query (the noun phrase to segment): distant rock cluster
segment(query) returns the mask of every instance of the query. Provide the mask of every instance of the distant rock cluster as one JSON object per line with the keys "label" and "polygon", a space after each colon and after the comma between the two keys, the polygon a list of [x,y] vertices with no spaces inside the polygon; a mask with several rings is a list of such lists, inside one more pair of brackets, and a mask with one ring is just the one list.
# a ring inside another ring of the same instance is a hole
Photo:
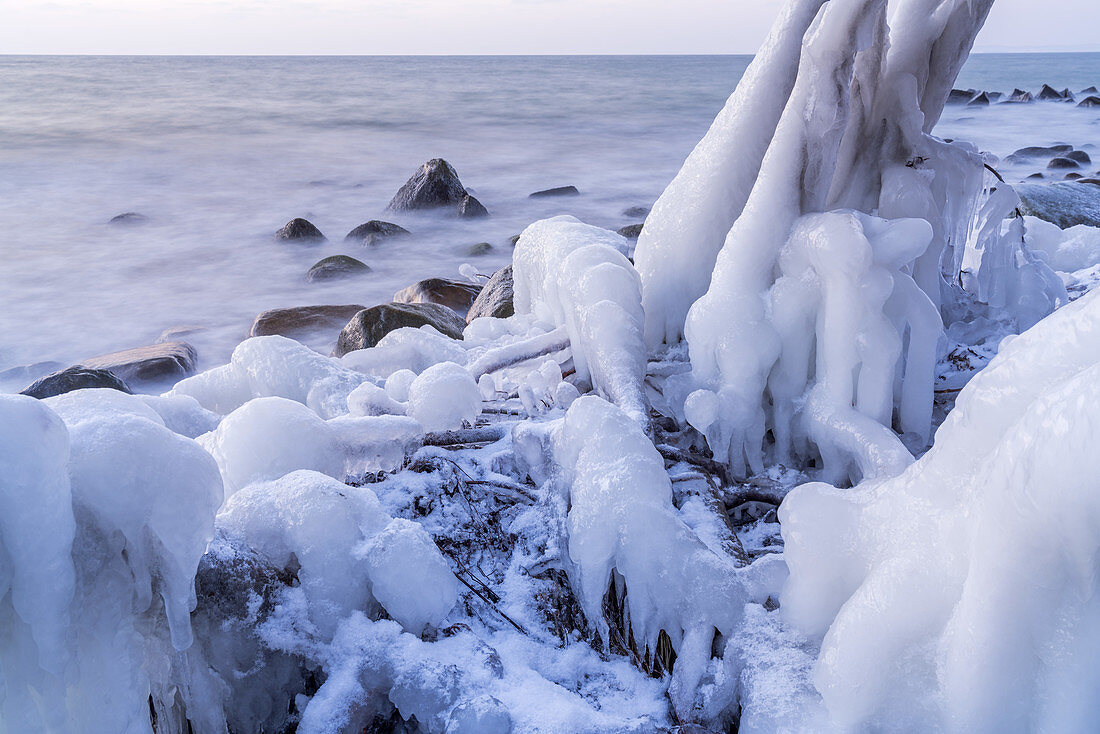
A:
{"label": "distant rock cluster", "polygon": [[[1082,90],[1076,95],[1067,88],[1059,91],[1045,83],[1036,94],[1017,88],[1007,93],[969,89],[952,89],[949,95],[948,104],[975,106],[987,106],[993,104],[1018,104],[1039,101],[1051,101],[1067,103],[1077,103],[1077,107],[1100,107],[1100,91],[1094,85]],[[1078,103],[1078,95],[1082,100]]]}

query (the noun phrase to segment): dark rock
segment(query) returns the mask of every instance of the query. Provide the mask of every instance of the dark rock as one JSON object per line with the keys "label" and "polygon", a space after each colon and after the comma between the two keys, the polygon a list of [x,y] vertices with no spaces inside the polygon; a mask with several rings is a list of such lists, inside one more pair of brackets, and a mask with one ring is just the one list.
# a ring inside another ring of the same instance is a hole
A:
{"label": "dark rock", "polygon": [[969,106],[987,106],[992,102],[987,92],[982,92],[973,98],[966,104]]}
{"label": "dark rock", "polygon": [[376,244],[384,239],[408,235],[411,234],[408,230],[396,224],[378,220],[371,220],[356,227],[345,236],[344,241],[355,241],[367,246]]}
{"label": "dark rock", "polygon": [[1048,169],[1075,169],[1079,168],[1078,162],[1067,157],[1054,157],[1048,164]]}
{"label": "dark rock", "polygon": [[425,325],[431,326],[446,336],[455,339],[461,339],[465,322],[453,309],[434,303],[390,303],[373,307],[357,312],[344,327],[338,338],[333,356],[340,357],[350,352],[375,346],[386,334],[403,327],[419,328]]}
{"label": "dark rock", "polygon": [[274,309],[263,312],[256,317],[250,331],[250,337],[273,335],[278,335],[290,337],[312,332],[331,331],[334,335],[339,332],[351,317],[366,307],[359,305],[317,305]]}
{"label": "dark rock", "polygon": [[112,217],[107,224],[118,225],[129,225],[142,224],[148,222],[148,217],[142,214],[135,212],[126,212]]}
{"label": "dark rock", "polygon": [[1073,182],[1058,182],[1047,184],[1035,184],[1021,183],[1014,187],[1021,200],[1020,210],[1025,214],[1035,216],[1055,224],[1064,229],[1080,224],[1096,227],[1100,225],[1100,186],[1082,185],[1087,179]]}
{"label": "dark rock", "polygon": [[1100,186],[1100,178],[1088,177],[1076,179],[1076,183],[1091,184]]}
{"label": "dark rock", "polygon": [[558,187],[537,191],[529,194],[529,198],[541,198],[552,197],[575,196],[580,194],[579,190],[573,185]]}
{"label": "dark rock", "polygon": [[352,257],[344,255],[335,255],[324,258],[313,265],[307,273],[306,280],[312,282],[351,277],[365,274],[371,270],[368,265]]}
{"label": "dark rock", "polygon": [[1057,144],[1050,146],[1031,146],[1019,149],[1006,157],[1005,160],[1010,163],[1021,163],[1046,158],[1046,159],[1069,152],[1073,150],[1073,146],[1066,144]]}
{"label": "dark rock", "polygon": [[1051,101],[1063,101],[1063,95],[1045,83],[1037,95],[1038,100]]}
{"label": "dark rock", "polygon": [[1075,101],[1075,96],[1068,88],[1061,90],[1060,95],[1064,101],[1073,102]]}
{"label": "dark rock", "polygon": [[467,194],[458,205],[457,212],[460,217],[465,218],[481,218],[489,216],[488,210],[474,196]]}
{"label": "dark rock", "polygon": [[274,234],[275,240],[286,241],[314,241],[326,239],[319,229],[306,219],[300,218],[295,218]]}
{"label": "dark rock", "polygon": [[1091,158],[1087,152],[1080,150],[1072,150],[1062,155],[1062,157],[1075,161],[1080,164],[1085,165],[1091,164]]}
{"label": "dark rock", "polygon": [[20,393],[40,400],[80,389],[91,388],[106,388],[118,390],[128,394],[132,392],[125,382],[109,370],[89,368],[77,365],[41,378]]}
{"label": "dark rock", "polygon": [[1035,179],[1043,179],[1045,178],[1044,174],[1040,173],[1033,173],[1026,178],[1030,180]]}
{"label": "dark rock", "polygon": [[1080,107],[1091,108],[1100,107],[1100,96],[1089,96],[1080,102],[1077,106]]}
{"label": "dark rock", "polygon": [[170,341],[93,357],[82,361],[81,366],[92,369],[107,370],[126,382],[147,381],[157,381],[182,378],[194,372],[197,364],[197,355],[195,349],[188,343],[181,341]]}
{"label": "dark rock", "polygon": [[169,328],[164,330],[157,339],[155,343],[161,343],[181,340],[183,337],[206,331],[206,327],[197,325],[182,325]]}
{"label": "dark rock", "polygon": [[622,212],[622,216],[633,218],[645,218],[651,212],[650,208],[641,206],[634,206],[626,209]]}
{"label": "dark rock", "polygon": [[470,307],[466,315],[466,324],[471,323],[475,318],[484,317],[506,318],[514,315],[512,266],[508,265],[495,273],[484,286]]}
{"label": "dark rock", "polygon": [[639,237],[643,227],[643,223],[638,223],[625,226],[616,231],[617,233],[629,239],[636,239]]}
{"label": "dark rock", "polygon": [[465,314],[481,290],[481,286],[469,282],[438,278],[430,278],[418,282],[396,293],[393,299],[394,303],[406,303],[410,304],[429,303],[446,306],[461,315]]}
{"label": "dark rock", "polygon": [[512,247],[515,247],[519,240],[521,236],[519,233],[510,237],[509,241]]}
{"label": "dark rock", "polygon": [[[443,159],[432,159],[421,166],[399,190],[386,208],[393,212],[436,209],[443,207],[452,207],[456,209],[463,209],[473,212],[479,207],[485,215],[484,208],[467,191],[460,181],[454,168]],[[460,211],[463,216],[473,216],[477,214],[464,214]]]}
{"label": "dark rock", "polygon": [[1075,180],[1083,178],[1082,174],[1072,172],[1071,173],[1067,173],[1064,177],[1065,180]]}
{"label": "dark rock", "polygon": [[473,245],[468,248],[466,252],[467,256],[480,256],[489,254],[493,249],[491,244],[487,242],[482,242]]}
{"label": "dark rock", "polygon": [[947,103],[950,104],[964,104],[969,102],[976,94],[976,90],[968,90],[952,89],[948,96]]}
{"label": "dark rock", "polygon": [[1100,90],[1098,90],[1095,86],[1091,86],[1083,90],[1081,90],[1080,94],[1085,95],[1096,94],[1100,94]]}

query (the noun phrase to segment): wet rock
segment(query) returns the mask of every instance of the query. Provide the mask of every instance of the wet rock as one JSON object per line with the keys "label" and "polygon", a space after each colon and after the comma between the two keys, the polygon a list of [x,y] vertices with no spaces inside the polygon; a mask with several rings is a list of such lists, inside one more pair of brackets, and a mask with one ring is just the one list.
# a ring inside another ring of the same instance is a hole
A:
{"label": "wet rock", "polygon": [[408,230],[396,224],[378,220],[371,220],[356,227],[345,236],[344,241],[349,242],[353,241],[366,246],[374,245],[387,238],[404,236],[411,234]]}
{"label": "wet rock", "polygon": [[641,206],[634,206],[626,209],[622,212],[622,216],[633,218],[645,218],[651,212],[650,208]]}
{"label": "wet rock", "polygon": [[466,252],[467,256],[472,256],[474,257],[486,255],[492,252],[493,249],[491,244],[487,242],[482,242],[470,246]]}
{"label": "wet rock", "polygon": [[520,234],[516,234],[509,238],[509,242],[512,247],[515,247],[519,240],[521,236]]}
{"label": "wet rock", "polygon": [[553,197],[576,196],[580,194],[579,190],[574,185],[569,185],[537,191],[529,194],[529,198],[546,198]]}
{"label": "wet rock", "polygon": [[488,212],[463,186],[454,168],[443,159],[432,159],[421,166],[413,175],[398,191],[388,205],[387,210],[395,212],[452,208],[464,217],[485,216]]}
{"label": "wet rock", "polygon": [[393,299],[394,303],[406,303],[410,304],[429,303],[446,306],[462,315],[466,313],[481,290],[481,286],[469,282],[438,278],[430,278],[418,282],[396,293]]}
{"label": "wet rock", "polygon": [[511,264],[495,272],[484,286],[470,307],[466,315],[466,324],[471,323],[475,318],[484,317],[506,318],[514,315],[513,289],[514,285]]}
{"label": "wet rock", "polygon": [[1029,180],[1039,180],[1045,178],[1044,174],[1040,173],[1033,173],[1026,178]]}
{"label": "wet rock", "polygon": [[371,271],[370,267],[361,261],[346,255],[335,255],[324,258],[313,265],[307,273],[306,278],[307,282],[315,282],[359,276]]}
{"label": "wet rock", "polygon": [[1072,160],[1082,165],[1087,165],[1092,163],[1091,158],[1087,152],[1080,150],[1073,150],[1064,154],[1062,157]]}
{"label": "wet rock", "polygon": [[1006,162],[1017,164],[1044,159],[1049,159],[1052,157],[1064,154],[1073,150],[1073,146],[1066,144],[1057,144],[1050,146],[1031,146],[1019,149],[1006,157]]}
{"label": "wet rock", "polygon": [[981,92],[973,98],[967,103],[967,106],[987,106],[991,104],[991,100],[989,94],[985,92]]}
{"label": "wet rock", "polygon": [[1075,96],[1067,87],[1060,92],[1061,97],[1064,101],[1073,102],[1075,101]]}
{"label": "wet rock", "polygon": [[250,337],[273,335],[292,337],[310,333],[329,331],[334,335],[338,333],[352,316],[366,307],[361,305],[317,305],[274,309],[263,312],[256,317],[250,331]]}
{"label": "wet rock", "polygon": [[1088,96],[1077,105],[1079,107],[1091,108],[1100,107],[1100,96]]}
{"label": "wet rock", "polygon": [[643,227],[643,223],[638,223],[625,226],[616,231],[618,234],[629,239],[638,239]]}
{"label": "wet rock", "polygon": [[1054,157],[1048,164],[1048,169],[1059,169],[1063,170],[1070,169],[1075,169],[1079,168],[1079,163],[1071,158],[1065,157]]}
{"label": "wet rock", "polygon": [[146,223],[150,220],[145,215],[135,212],[125,212],[111,218],[107,223],[113,225],[133,225]]}
{"label": "wet rock", "polygon": [[36,398],[43,399],[84,388],[108,388],[128,393],[132,392],[125,382],[109,370],[89,368],[77,365],[40,378],[20,393]]}
{"label": "wet rock", "polygon": [[481,218],[489,216],[488,210],[474,196],[467,194],[459,204],[457,211],[458,215],[463,218]]}
{"label": "wet rock", "polygon": [[948,97],[947,104],[967,104],[977,93],[977,91],[972,89],[968,90],[952,89]]}
{"label": "wet rock", "polygon": [[1029,103],[1034,101],[1034,98],[1031,93],[1020,89],[1016,88],[1002,101],[1005,103]]}
{"label": "wet rock", "polygon": [[83,360],[80,365],[90,369],[107,370],[128,383],[143,381],[159,381],[171,379],[179,379],[193,373],[197,364],[197,353],[191,345],[182,341],[170,341],[98,356]]}
{"label": "wet rock", "polygon": [[319,229],[306,219],[300,218],[294,218],[282,228],[276,232],[274,236],[276,240],[283,241],[318,241],[326,239]]}
{"label": "wet rock", "polygon": [[1045,83],[1037,95],[1037,99],[1047,101],[1063,101],[1063,95]]}
{"label": "wet rock", "polygon": [[1064,229],[1080,224],[1096,227],[1100,225],[1100,186],[1089,185],[1078,182],[1057,182],[1048,184],[1032,183],[1019,183],[1015,188],[1021,199],[1020,209],[1024,214],[1035,216],[1055,224]]}
{"label": "wet rock", "polygon": [[1072,172],[1071,173],[1067,173],[1064,177],[1065,180],[1075,180],[1083,178],[1082,174]]}
{"label": "wet rock", "polygon": [[206,331],[206,327],[198,325],[182,325],[171,327],[163,331],[157,339],[156,343],[161,343],[180,340],[184,337],[199,333]]}
{"label": "wet rock", "polygon": [[1083,90],[1081,90],[1080,94],[1085,95],[1096,94],[1100,94],[1100,90],[1098,90],[1095,86],[1091,86]]}
{"label": "wet rock", "polygon": [[427,325],[454,339],[461,339],[465,323],[455,311],[445,306],[433,303],[389,303],[362,310],[355,314],[340,333],[332,356],[340,357],[350,352],[375,346],[382,337],[396,329],[406,327],[418,328]]}

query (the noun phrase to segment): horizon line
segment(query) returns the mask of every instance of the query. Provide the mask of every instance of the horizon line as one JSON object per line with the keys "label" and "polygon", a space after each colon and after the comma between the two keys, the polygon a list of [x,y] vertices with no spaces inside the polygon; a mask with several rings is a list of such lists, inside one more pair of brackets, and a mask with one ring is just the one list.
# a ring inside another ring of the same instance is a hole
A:
{"label": "horizon line", "polygon": [[[296,57],[307,58],[405,58],[409,57],[442,58],[466,57],[475,58],[508,57],[512,58],[545,57],[752,57],[756,52],[692,52],[662,51],[635,53],[611,53],[589,52],[577,53],[545,52],[523,53],[491,52],[424,53],[420,52],[396,53],[273,53],[196,52],[178,53],[98,51],[94,52],[64,52],[42,51],[38,52],[0,52],[0,57],[140,57],[187,58],[191,57],[280,58]],[[1092,47],[1077,49],[1044,49],[1036,48],[1007,50],[1001,47],[993,47],[974,50],[969,55],[1021,55],[1100,54],[1100,44]]]}

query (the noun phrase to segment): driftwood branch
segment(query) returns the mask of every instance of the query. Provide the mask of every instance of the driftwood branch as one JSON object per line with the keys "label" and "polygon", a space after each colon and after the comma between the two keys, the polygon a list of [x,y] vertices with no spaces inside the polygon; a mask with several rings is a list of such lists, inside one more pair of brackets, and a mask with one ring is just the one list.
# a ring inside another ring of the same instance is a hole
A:
{"label": "driftwood branch", "polygon": [[467,368],[476,380],[483,376],[530,360],[549,355],[569,348],[570,342],[568,335],[563,327],[547,333],[538,335],[526,340],[487,351]]}
{"label": "driftwood branch", "polygon": [[505,426],[484,427],[425,433],[420,443],[421,446],[436,446],[445,448],[470,444],[483,444],[494,443],[507,436],[508,430]]}

